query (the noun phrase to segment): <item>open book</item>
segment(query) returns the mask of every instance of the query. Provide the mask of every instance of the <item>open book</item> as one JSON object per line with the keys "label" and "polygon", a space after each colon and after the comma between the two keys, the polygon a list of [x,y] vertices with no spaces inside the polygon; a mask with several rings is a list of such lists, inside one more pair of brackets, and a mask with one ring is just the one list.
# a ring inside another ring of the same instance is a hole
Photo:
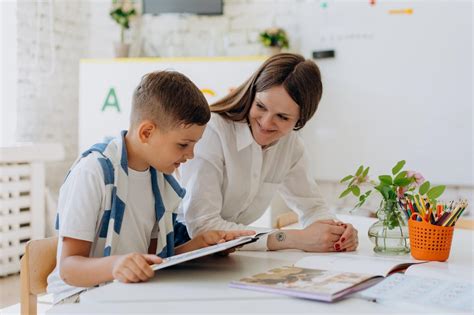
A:
{"label": "open book", "polygon": [[297,297],[330,302],[337,300],[346,295],[366,288],[380,282],[383,278],[394,272],[406,269],[410,265],[423,262],[410,259],[390,259],[379,257],[366,257],[355,255],[335,254],[330,255],[315,255],[306,257],[300,260],[293,265],[277,268],[229,283],[231,287],[276,293]]}
{"label": "open book", "polygon": [[253,236],[248,236],[237,238],[237,239],[214,245],[192,251],[177,255],[165,258],[161,264],[155,264],[151,266],[154,271],[161,269],[194,259],[212,254],[230,249],[252,243],[256,241],[262,236],[270,232],[263,232],[257,234]]}

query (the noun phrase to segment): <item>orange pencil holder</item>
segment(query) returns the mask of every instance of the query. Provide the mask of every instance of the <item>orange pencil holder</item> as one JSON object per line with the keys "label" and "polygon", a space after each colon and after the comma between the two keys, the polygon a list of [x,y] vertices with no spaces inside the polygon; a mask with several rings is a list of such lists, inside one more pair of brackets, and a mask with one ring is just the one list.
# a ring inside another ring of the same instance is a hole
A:
{"label": "orange pencil holder", "polygon": [[444,261],[448,259],[450,252],[454,228],[453,226],[449,227],[439,226],[433,225],[425,221],[417,221],[410,218],[408,222],[411,254],[414,258],[419,260],[440,261]]}

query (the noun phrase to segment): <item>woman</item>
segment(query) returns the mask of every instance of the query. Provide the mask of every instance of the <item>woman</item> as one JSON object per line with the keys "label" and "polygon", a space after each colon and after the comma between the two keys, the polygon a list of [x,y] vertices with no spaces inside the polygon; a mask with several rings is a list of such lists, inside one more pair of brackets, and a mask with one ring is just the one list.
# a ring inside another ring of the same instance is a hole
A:
{"label": "woman", "polygon": [[303,143],[297,133],[315,113],[322,94],[322,85],[319,69],[313,61],[304,59],[301,55],[282,53],[270,58],[244,83],[221,100],[211,106],[212,117],[201,139],[195,146],[195,157],[180,168],[182,182],[187,191],[181,207],[181,220],[184,220],[191,236],[213,229],[221,230],[256,229],[247,225],[260,218],[270,204],[277,190],[289,206],[298,213],[304,229],[300,230],[279,230],[253,244],[251,249],[274,250],[293,248],[311,252],[352,251],[358,247],[357,232],[350,224],[339,223],[328,209],[308,169],[308,160]]}

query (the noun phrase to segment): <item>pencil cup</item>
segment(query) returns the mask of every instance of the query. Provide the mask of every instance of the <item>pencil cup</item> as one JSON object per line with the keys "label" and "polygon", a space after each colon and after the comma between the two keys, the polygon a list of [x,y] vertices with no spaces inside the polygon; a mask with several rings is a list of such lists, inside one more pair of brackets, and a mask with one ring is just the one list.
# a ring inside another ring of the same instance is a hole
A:
{"label": "pencil cup", "polygon": [[410,219],[408,222],[411,254],[415,259],[433,261],[444,261],[448,259],[450,252],[454,227],[436,226],[424,221],[418,221]]}

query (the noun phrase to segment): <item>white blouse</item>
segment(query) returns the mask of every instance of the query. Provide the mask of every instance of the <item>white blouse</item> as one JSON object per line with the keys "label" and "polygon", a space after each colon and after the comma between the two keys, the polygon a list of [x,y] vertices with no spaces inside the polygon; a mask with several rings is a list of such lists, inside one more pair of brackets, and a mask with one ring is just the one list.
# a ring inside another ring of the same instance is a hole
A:
{"label": "white blouse", "polygon": [[[191,237],[208,230],[224,230],[247,229],[262,230],[248,225],[260,218],[268,207],[277,191],[291,209],[297,212],[301,223],[305,227],[318,220],[335,218],[334,214],[330,212],[310,172],[304,145],[297,132],[292,131],[273,145],[263,150],[255,141],[247,124],[243,122],[233,122],[213,113],[201,140],[195,145],[195,157],[180,167],[181,183],[186,189],[186,194],[181,204],[178,219],[185,222]],[[267,250],[267,239],[263,238],[251,246],[247,245],[245,249]]]}

